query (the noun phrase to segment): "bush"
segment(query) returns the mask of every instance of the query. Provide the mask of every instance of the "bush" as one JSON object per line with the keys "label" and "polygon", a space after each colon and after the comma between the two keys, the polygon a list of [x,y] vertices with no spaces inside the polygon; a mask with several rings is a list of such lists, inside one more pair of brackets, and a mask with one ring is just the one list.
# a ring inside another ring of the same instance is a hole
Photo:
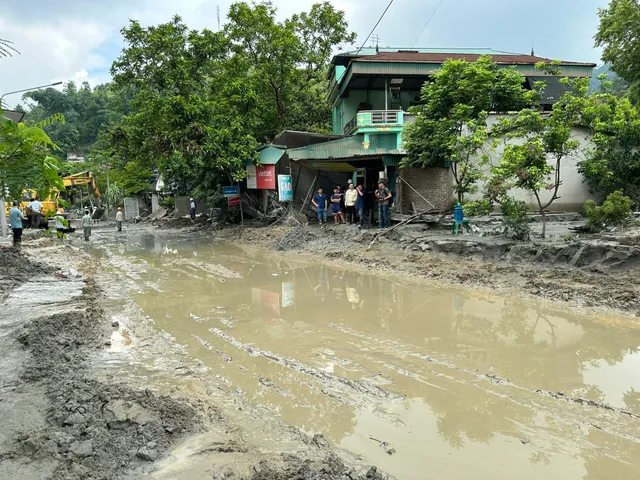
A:
{"label": "bush", "polygon": [[169,211],[173,211],[175,208],[175,201],[174,197],[164,197],[159,200],[158,204],[162,207]]}
{"label": "bush", "polygon": [[601,206],[597,206],[595,202],[591,200],[587,201],[584,206],[584,212],[588,219],[587,226],[594,231],[598,231],[602,230],[608,226],[619,226],[623,227],[633,213],[631,209],[633,202],[629,197],[625,196],[622,191],[618,190],[608,196]]}
{"label": "bush", "polygon": [[524,241],[529,240],[530,236],[530,229],[528,213],[528,204],[524,201],[515,200],[509,197],[505,197],[501,199],[500,204],[501,210],[503,214],[503,222],[506,228],[506,234],[515,240]]}
{"label": "bush", "polygon": [[493,211],[493,205],[492,200],[484,199],[480,200],[466,203],[463,205],[463,209],[465,217],[469,217],[486,215],[490,215]]}

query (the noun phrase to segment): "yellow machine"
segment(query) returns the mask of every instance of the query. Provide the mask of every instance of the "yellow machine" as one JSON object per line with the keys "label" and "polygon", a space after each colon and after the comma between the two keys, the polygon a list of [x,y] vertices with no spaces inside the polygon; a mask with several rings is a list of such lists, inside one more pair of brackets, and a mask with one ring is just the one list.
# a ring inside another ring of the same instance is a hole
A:
{"label": "yellow machine", "polygon": [[[92,191],[94,195],[99,202],[101,198],[101,194],[93,176],[90,171],[85,171],[62,178],[65,188],[87,185]],[[59,191],[54,191],[45,199],[40,199],[43,206],[42,213],[44,215],[53,214],[57,212],[59,208]],[[36,191],[32,189],[25,189],[22,193],[20,201],[20,207],[24,214],[30,202],[38,195]],[[8,215],[11,205],[7,202],[5,215]]]}

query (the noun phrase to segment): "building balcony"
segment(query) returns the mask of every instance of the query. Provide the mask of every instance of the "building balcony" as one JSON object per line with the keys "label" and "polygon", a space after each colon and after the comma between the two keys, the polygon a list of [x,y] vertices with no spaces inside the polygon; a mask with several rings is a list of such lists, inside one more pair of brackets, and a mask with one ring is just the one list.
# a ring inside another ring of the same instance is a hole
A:
{"label": "building balcony", "polygon": [[405,124],[412,123],[415,116],[401,110],[372,110],[368,111],[361,111],[350,121],[345,125],[342,135],[350,135],[366,131],[371,133],[378,132],[386,132],[393,131],[400,132]]}

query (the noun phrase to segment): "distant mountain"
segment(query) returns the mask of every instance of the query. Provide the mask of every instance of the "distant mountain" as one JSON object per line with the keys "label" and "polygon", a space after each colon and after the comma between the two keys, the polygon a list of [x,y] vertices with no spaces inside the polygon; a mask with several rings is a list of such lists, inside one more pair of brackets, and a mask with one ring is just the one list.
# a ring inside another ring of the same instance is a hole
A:
{"label": "distant mountain", "polygon": [[590,92],[597,92],[599,89],[599,85],[598,76],[602,74],[607,74],[609,80],[615,80],[619,79],[616,73],[611,70],[610,66],[606,64],[602,64],[602,65],[593,70],[593,76],[590,82]]}

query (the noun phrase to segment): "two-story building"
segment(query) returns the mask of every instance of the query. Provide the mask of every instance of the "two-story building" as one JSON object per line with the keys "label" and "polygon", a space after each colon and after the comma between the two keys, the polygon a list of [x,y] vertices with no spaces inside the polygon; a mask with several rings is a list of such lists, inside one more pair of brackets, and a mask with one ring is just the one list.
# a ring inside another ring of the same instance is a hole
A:
{"label": "two-story building", "polygon": [[[524,88],[532,88],[536,81],[544,79],[548,85],[543,103],[550,107],[559,97],[564,88],[556,77],[546,77],[534,67],[536,63],[552,61],[533,55],[515,54],[488,49],[400,49],[382,48],[340,53],[333,58],[328,78],[330,100],[333,106],[333,135],[322,136],[314,135],[311,143],[300,146],[300,134],[286,132],[276,140],[294,175],[295,195],[303,199],[317,186],[328,188],[338,182],[344,185],[349,177],[365,186],[371,193],[380,178],[386,178],[396,198],[399,211],[409,212],[413,209],[441,211],[450,206],[452,180],[448,168],[401,169],[400,164],[403,157],[402,140],[403,128],[414,119],[408,112],[411,106],[419,104],[421,87],[449,59],[477,60],[481,55],[489,55],[496,63],[505,68],[513,67],[525,77]],[[595,64],[563,61],[559,66],[566,77],[591,77]],[[290,145],[282,139],[286,137],[297,139]]]}

